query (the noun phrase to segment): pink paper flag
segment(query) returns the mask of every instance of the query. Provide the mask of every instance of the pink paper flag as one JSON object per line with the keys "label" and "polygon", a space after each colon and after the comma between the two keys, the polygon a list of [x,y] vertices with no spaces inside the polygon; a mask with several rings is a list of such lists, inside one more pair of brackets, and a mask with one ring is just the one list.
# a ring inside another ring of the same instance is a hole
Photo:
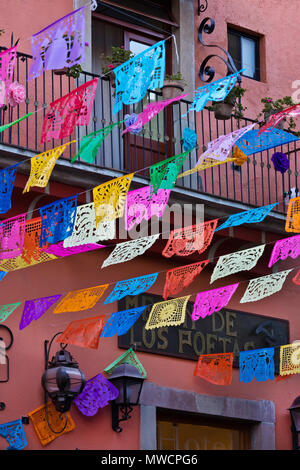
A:
{"label": "pink paper flag", "polygon": [[7,49],[0,53],[0,108],[5,102],[5,98],[7,94],[10,85],[12,81],[15,62],[17,50],[17,44],[13,48]]}
{"label": "pink paper flag", "polygon": [[43,125],[41,136],[41,143],[49,142],[52,139],[62,139],[69,136],[73,133],[75,126],[87,126],[89,122],[90,116],[92,109],[97,86],[98,78],[92,80],[83,84],[66,95],[58,99],[50,104],[50,110],[46,116]]}
{"label": "pink paper flag", "polygon": [[220,310],[226,306],[235,292],[239,284],[240,283],[238,283],[231,285],[207,291],[199,293],[196,298],[194,305],[194,309],[192,315],[192,320],[195,321],[200,318],[204,318]]}
{"label": "pink paper flag", "polygon": [[296,259],[300,254],[300,234],[294,236],[276,241],[274,246],[272,252],[268,266],[269,268],[273,266],[278,260],[284,260],[290,257]]}
{"label": "pink paper flag", "polygon": [[0,223],[0,260],[14,258],[21,255],[24,241],[25,231],[25,226],[26,214],[23,214],[7,219]]}
{"label": "pink paper flag", "polygon": [[148,220],[155,215],[159,218],[161,218],[168,203],[171,190],[163,189],[158,189],[157,194],[151,194],[151,186],[146,186],[127,193],[125,212],[125,229],[128,231],[132,229],[135,225],[139,225],[144,220]]}
{"label": "pink paper flag", "polygon": [[64,257],[69,256],[75,254],[91,251],[99,249],[105,247],[105,245],[93,244],[88,244],[71,247],[65,247],[64,248],[63,241],[59,242],[59,243],[51,245],[44,249],[42,250],[48,254],[52,254],[58,257]]}
{"label": "pink paper flag", "polygon": [[166,100],[147,104],[144,110],[139,114],[137,119],[135,123],[125,129],[122,134],[138,129],[143,126],[162,110],[171,103],[185,98],[189,94],[184,94],[171,99]]}

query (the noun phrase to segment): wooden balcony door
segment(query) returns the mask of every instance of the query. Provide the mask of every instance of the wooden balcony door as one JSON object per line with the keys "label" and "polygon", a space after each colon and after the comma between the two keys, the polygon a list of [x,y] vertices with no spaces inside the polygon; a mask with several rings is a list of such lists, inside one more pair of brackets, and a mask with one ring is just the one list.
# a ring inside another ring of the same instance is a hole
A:
{"label": "wooden balcony door", "polygon": [[[172,118],[170,109],[166,109],[162,111],[143,127],[143,132],[138,135],[128,133],[124,134],[124,169],[128,171],[134,171],[148,167],[172,155],[172,138],[169,137],[172,135]],[[156,43],[157,39],[147,37],[127,31],[124,31],[124,40],[125,48],[130,50],[136,55],[142,52],[152,45]],[[142,101],[136,104],[128,106],[124,109],[124,115],[133,113],[138,114],[143,110],[148,103],[162,100],[161,95],[149,92]],[[138,174],[141,176],[149,176],[148,169]],[[168,70],[168,61],[165,68]]]}

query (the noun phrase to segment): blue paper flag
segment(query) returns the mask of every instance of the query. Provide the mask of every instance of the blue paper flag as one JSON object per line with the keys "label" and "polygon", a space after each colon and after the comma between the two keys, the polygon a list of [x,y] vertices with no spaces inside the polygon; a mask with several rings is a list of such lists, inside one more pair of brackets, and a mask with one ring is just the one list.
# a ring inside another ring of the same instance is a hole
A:
{"label": "blue paper flag", "polygon": [[218,102],[224,100],[236,83],[237,77],[244,69],[243,69],[235,73],[196,89],[195,93],[195,97],[193,102],[188,110],[186,114],[182,115],[184,118],[190,111],[194,111],[198,112],[202,110],[209,101],[214,101]]}
{"label": "blue paper flag", "polygon": [[248,156],[253,154],[259,152],[299,140],[299,138],[285,131],[276,128],[272,128],[267,130],[263,133],[258,136],[259,130],[250,130],[245,134],[236,142],[236,146],[246,155]]}
{"label": "blue paper flag", "polygon": [[21,419],[6,423],[0,425],[0,435],[6,439],[9,445],[9,447],[5,450],[20,450],[26,447],[27,443],[25,433]]}
{"label": "blue paper flag", "polygon": [[22,163],[20,162],[15,165],[5,168],[0,171],[0,214],[5,213],[11,209],[11,199],[14,182],[15,180],[17,167]]}
{"label": "blue paper flag", "polygon": [[265,348],[265,349],[242,351],[240,352],[239,367],[239,371],[240,373],[239,378],[240,382],[249,383],[255,378],[259,382],[268,380],[269,379],[273,380],[275,368],[274,363],[274,348]]}
{"label": "blue paper flag", "polygon": [[0,281],[4,278],[7,273],[6,271],[0,271]]}
{"label": "blue paper flag", "polygon": [[54,202],[40,208],[41,222],[41,226],[40,247],[44,247],[49,243],[54,244],[72,235],[77,211],[77,195]]}
{"label": "blue paper flag", "polygon": [[214,232],[216,232],[222,229],[227,228],[233,226],[237,226],[241,225],[245,223],[258,223],[264,220],[264,219],[269,213],[273,208],[275,206],[279,203],[275,203],[269,205],[263,206],[250,210],[235,214],[231,215],[223,224],[216,228]]}
{"label": "blue paper flag", "polygon": [[108,297],[105,299],[104,304],[107,304],[119,300],[124,297],[128,295],[138,295],[148,290],[156,281],[158,273],[153,273],[151,274],[121,281],[118,281],[115,286],[115,287]]}
{"label": "blue paper flag", "polygon": [[114,69],[116,89],[115,94],[115,101],[113,115],[122,109],[122,104],[129,105],[138,102],[143,99],[146,94],[148,89],[154,89],[163,87],[165,72],[165,41],[164,40],[155,44],[139,54]]}
{"label": "blue paper flag", "polygon": [[146,308],[147,306],[140,307],[113,313],[105,325],[102,332],[101,337],[111,337],[116,334],[119,336],[125,334],[133,325],[138,319]]}

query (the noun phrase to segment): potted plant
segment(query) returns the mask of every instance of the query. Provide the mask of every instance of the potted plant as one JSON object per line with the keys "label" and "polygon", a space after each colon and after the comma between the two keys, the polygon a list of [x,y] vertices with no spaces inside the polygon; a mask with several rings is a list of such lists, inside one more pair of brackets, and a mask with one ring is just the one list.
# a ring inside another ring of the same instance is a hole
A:
{"label": "potted plant", "polygon": [[123,45],[120,47],[112,46],[112,53],[110,56],[106,56],[103,54],[100,55],[101,60],[103,61],[102,68],[102,75],[108,75],[112,87],[115,88],[115,74],[108,72],[113,72],[113,69],[135,56],[130,50],[126,50]]}
{"label": "potted plant", "polygon": [[163,85],[162,89],[162,93],[163,99],[170,99],[175,97],[179,94],[183,92],[186,85],[181,73],[179,71],[178,73],[171,75],[165,75],[164,85]]}
{"label": "potted plant", "polygon": [[246,91],[246,89],[239,87],[241,86],[235,85],[231,90],[223,101],[219,102],[212,102],[212,106],[207,108],[214,111],[215,117],[218,120],[228,120],[232,115],[235,119],[239,119],[243,118],[243,113],[247,108],[242,105],[240,101],[244,95]]}
{"label": "potted plant", "polygon": [[[267,122],[270,116],[279,112],[288,107],[295,105],[290,96],[283,96],[285,97],[275,100],[269,97],[265,97],[261,99],[261,103],[263,104],[263,108],[257,117],[257,120],[260,121],[262,116],[264,117],[264,122]],[[296,124],[293,118],[289,118],[288,123],[287,131],[292,132],[298,137],[300,136],[300,132],[295,132]],[[285,126],[287,119],[283,118],[276,126],[276,128],[283,129]]]}

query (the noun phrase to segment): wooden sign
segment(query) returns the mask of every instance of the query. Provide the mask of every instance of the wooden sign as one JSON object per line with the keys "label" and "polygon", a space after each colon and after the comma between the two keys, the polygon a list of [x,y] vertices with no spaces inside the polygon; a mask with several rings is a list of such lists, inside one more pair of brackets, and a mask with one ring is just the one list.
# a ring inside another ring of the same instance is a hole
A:
{"label": "wooden sign", "polygon": [[[160,296],[152,294],[142,294],[134,297],[128,296],[118,302],[119,311],[145,305],[149,306],[127,334],[118,337],[118,347],[125,348],[134,347],[136,351],[140,351],[192,360],[196,361],[201,354],[210,354],[226,352],[234,352],[234,367],[238,367],[239,359],[239,352],[250,349],[259,349],[269,347],[275,347],[280,345],[289,344],[289,321],[225,308],[205,318],[195,321],[191,319],[193,308],[193,302],[189,302],[185,321],[182,325],[173,327],[166,327],[150,330],[145,330],[145,325],[152,305],[163,300]],[[279,359],[279,348],[275,348],[275,365]]]}

